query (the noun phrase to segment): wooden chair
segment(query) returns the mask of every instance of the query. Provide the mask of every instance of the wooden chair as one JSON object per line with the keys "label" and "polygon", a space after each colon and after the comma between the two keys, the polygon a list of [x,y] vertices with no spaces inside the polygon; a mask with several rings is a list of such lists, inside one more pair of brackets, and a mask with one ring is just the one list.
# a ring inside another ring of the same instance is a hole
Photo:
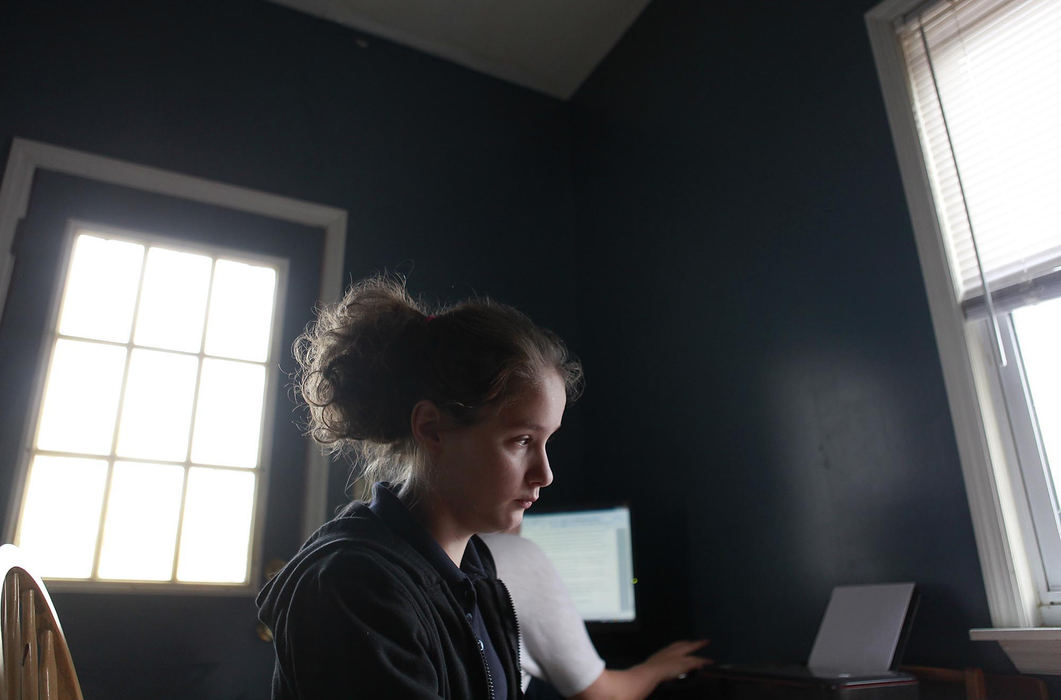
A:
{"label": "wooden chair", "polygon": [[961,698],[965,700],[987,700],[986,682],[982,670],[978,668],[955,669],[919,666],[905,666],[900,669],[917,677],[921,688],[920,696],[927,699],[933,698],[933,691],[937,690],[936,697]]}
{"label": "wooden chair", "polygon": [[985,681],[988,700],[1049,700],[1049,693],[1046,684],[1042,679],[1024,675],[1007,675],[985,674]]}
{"label": "wooden chair", "polygon": [[53,604],[41,578],[28,569],[22,554],[14,545],[1,545],[0,550],[0,572],[2,576],[2,606],[0,610],[0,626],[2,633],[0,640],[0,700],[83,700],[69,650]]}
{"label": "wooden chair", "polygon": [[964,700],[1049,700],[1048,690],[1043,680],[1030,676],[1020,675],[986,674],[979,668],[954,669],[918,666],[903,666],[902,670],[917,677],[921,686],[920,697],[924,700],[933,700],[933,698],[964,698]]}

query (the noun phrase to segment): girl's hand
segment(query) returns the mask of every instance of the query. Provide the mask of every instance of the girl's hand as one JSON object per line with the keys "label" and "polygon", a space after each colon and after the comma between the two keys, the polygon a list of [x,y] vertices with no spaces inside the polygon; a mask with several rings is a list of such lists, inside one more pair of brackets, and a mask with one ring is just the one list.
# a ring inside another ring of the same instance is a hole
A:
{"label": "girl's hand", "polygon": [[689,673],[712,663],[710,659],[694,655],[695,652],[703,648],[708,644],[709,640],[685,640],[675,642],[652,654],[640,665],[651,671],[657,682],[683,677]]}

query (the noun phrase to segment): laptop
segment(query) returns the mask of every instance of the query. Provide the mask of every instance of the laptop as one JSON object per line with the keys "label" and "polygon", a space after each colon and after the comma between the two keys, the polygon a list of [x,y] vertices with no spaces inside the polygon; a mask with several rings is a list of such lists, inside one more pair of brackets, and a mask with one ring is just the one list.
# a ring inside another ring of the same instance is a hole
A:
{"label": "laptop", "polygon": [[911,627],[918,600],[916,586],[912,582],[872,585],[838,586],[833,589],[806,666],[790,665],[745,665],[719,664],[716,670],[727,675],[819,684],[835,687],[913,683],[913,677],[897,670]]}

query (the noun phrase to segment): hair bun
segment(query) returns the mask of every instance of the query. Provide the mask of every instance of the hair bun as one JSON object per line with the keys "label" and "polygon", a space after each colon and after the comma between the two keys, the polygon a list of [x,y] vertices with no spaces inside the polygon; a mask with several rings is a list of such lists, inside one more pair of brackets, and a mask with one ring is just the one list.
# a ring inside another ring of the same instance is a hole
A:
{"label": "hair bun", "polygon": [[417,386],[421,382],[425,315],[397,277],[376,276],[353,285],[338,305],[319,309],[316,321],[295,341],[294,354],[300,365],[298,391],[310,410],[310,433],[317,442],[336,449],[348,440],[369,440],[375,442],[394,442],[407,433],[409,417]]}

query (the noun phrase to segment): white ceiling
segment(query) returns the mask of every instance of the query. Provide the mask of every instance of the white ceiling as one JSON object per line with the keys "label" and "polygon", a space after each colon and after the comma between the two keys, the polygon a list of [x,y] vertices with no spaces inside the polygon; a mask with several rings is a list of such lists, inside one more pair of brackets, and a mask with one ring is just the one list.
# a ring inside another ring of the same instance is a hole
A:
{"label": "white ceiling", "polygon": [[651,0],[270,0],[277,3],[420,50],[464,66],[565,100],[573,94]]}

